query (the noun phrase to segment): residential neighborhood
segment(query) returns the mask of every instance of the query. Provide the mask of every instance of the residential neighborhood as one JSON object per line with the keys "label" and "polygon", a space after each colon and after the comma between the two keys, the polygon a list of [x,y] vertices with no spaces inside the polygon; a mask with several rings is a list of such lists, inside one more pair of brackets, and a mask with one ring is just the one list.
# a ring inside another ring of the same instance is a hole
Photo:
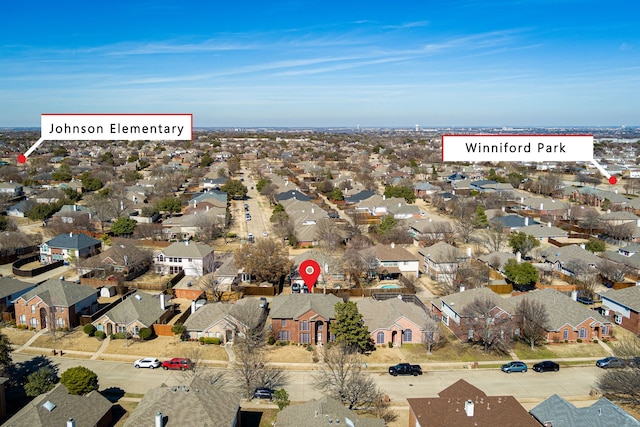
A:
{"label": "residential neighborhood", "polygon": [[[638,354],[625,353],[640,333],[639,218],[635,203],[640,186],[624,167],[620,184],[612,187],[593,165],[580,163],[539,169],[537,164],[442,163],[440,132],[304,133],[294,131],[246,132],[197,130],[191,142],[138,142],[43,144],[26,164],[0,166],[4,212],[0,234],[2,335],[7,337],[15,361],[1,374],[9,379],[20,369],[25,380],[4,382],[0,415],[7,425],[23,425],[37,413],[42,426],[59,421],[61,410],[80,425],[291,425],[327,424],[411,426],[446,425],[572,425],[558,422],[559,412],[581,421],[588,411],[611,412],[620,425],[639,425],[636,412],[620,397],[626,395],[598,377],[596,361],[609,356],[627,361],[623,371],[636,370]],[[50,368],[55,360],[73,361],[81,367],[109,366],[109,372],[130,370],[130,378],[144,377],[145,390],[128,403],[114,389],[129,393],[130,383],[112,384],[106,376],[92,392],[77,397],[65,382],[31,397],[23,391],[34,368],[22,359],[40,357],[38,367]],[[469,369],[500,376],[501,365],[521,361],[526,369],[547,358],[559,364],[560,372],[546,373],[532,402],[516,391],[496,394],[489,384],[471,384]],[[422,366],[416,384],[442,371],[460,376],[427,396],[410,390],[414,383],[388,383],[387,367],[399,363]],[[590,380],[582,396],[555,394],[554,376],[567,374]],[[348,383],[364,382],[368,394],[349,395],[330,380],[337,366],[350,366]],[[623,151],[635,159],[632,143],[613,143],[603,136],[596,156],[606,165],[612,152]],[[159,384],[150,379],[156,367],[167,374]],[[72,408],[95,405],[95,412],[81,413]],[[5,159],[19,149],[5,143]],[[300,380],[313,392],[301,398]],[[94,397],[101,391],[113,407]],[[97,403],[70,403],[76,399],[95,399]],[[18,140],[30,138],[29,132],[13,135]],[[590,401],[592,410],[576,401]]]}

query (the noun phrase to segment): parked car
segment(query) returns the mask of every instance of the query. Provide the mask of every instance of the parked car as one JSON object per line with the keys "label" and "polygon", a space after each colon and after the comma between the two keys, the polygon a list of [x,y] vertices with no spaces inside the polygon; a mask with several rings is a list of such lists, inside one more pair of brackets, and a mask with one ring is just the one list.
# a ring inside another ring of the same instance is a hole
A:
{"label": "parked car", "polygon": [[627,364],[622,360],[616,357],[611,356],[599,360],[596,362],[596,366],[602,368],[606,369],[609,368],[624,368]]}
{"label": "parked car", "polygon": [[185,370],[192,369],[193,365],[191,360],[187,358],[174,358],[167,361],[162,362],[163,369],[168,370]]}
{"label": "parked car", "polygon": [[254,235],[252,233],[248,233],[248,239],[249,243],[254,243],[255,241]]}
{"label": "parked car", "polygon": [[158,359],[154,358],[142,358],[144,359],[139,359],[134,362],[134,367],[137,368],[146,368],[153,369],[157,368],[161,366],[161,362]]}
{"label": "parked car", "polygon": [[253,394],[254,398],[265,399],[273,399],[273,395],[276,391],[270,388],[262,387],[264,388],[256,388]]}
{"label": "parked car", "polygon": [[294,283],[291,285],[292,293],[300,293],[300,285],[298,283]]}
{"label": "parked car", "polygon": [[422,375],[422,369],[420,365],[412,365],[408,363],[401,363],[394,366],[389,367],[388,370],[389,374],[393,376],[404,375],[411,375],[415,376]]}
{"label": "parked car", "polygon": [[552,361],[546,360],[548,361],[543,361],[535,364],[533,365],[532,369],[537,372],[544,372],[551,371],[555,372],[559,371],[559,364]]}
{"label": "parked car", "polygon": [[635,357],[628,358],[626,361],[627,364],[632,367],[640,367],[640,356],[633,356]]}
{"label": "parked car", "polygon": [[518,361],[513,361],[508,363],[501,366],[501,370],[504,372],[508,373],[515,372],[527,372],[528,368],[526,364],[524,362]]}
{"label": "parked car", "polygon": [[248,213],[245,215],[246,221],[250,221],[251,219],[251,215]]}

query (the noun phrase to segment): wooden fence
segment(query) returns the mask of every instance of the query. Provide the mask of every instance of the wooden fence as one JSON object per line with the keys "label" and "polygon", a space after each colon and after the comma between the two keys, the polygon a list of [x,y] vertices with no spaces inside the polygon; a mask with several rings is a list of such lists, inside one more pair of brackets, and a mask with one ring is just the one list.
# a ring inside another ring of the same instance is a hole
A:
{"label": "wooden fence", "polygon": [[41,274],[51,270],[55,269],[64,265],[64,261],[60,260],[46,265],[29,270],[21,270],[20,267],[35,261],[39,260],[39,255],[35,255],[30,257],[21,259],[17,261],[12,264],[12,271],[14,275],[22,277],[34,277]]}

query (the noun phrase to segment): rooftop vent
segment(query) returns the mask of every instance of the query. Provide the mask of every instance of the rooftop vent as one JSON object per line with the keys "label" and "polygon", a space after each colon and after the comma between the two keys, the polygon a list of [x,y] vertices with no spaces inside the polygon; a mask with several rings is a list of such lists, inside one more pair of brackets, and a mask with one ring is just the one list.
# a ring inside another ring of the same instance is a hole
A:
{"label": "rooftop vent", "polygon": [[56,407],[56,405],[50,401],[47,400],[42,406],[50,412]]}

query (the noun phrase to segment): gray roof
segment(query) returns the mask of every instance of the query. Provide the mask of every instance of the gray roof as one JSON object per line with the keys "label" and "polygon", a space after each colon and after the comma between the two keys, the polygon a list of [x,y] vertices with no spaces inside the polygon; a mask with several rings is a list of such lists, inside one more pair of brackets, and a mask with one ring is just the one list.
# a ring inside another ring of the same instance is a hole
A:
{"label": "gray roof", "polygon": [[411,302],[406,302],[400,299],[394,298],[383,300],[375,300],[371,298],[359,298],[354,301],[358,307],[358,311],[362,316],[365,324],[371,333],[377,329],[387,329],[394,325],[402,316],[415,324],[423,331],[426,324],[428,316],[426,312],[419,306]]}
{"label": "gray roof", "polygon": [[[83,396],[69,394],[67,388],[61,384],[57,384],[50,392],[42,394],[36,397],[5,423],[2,427],[36,427],[65,426],[69,418],[75,419],[77,426],[92,426],[99,425],[99,421],[112,409],[112,404],[97,391],[93,391]],[[55,406],[50,411],[43,406],[48,401]]]}
{"label": "gray roof", "polygon": [[557,227],[553,226],[544,225],[540,224],[541,225],[531,225],[524,227],[520,228],[519,231],[533,236],[537,238],[560,237],[564,237],[568,236],[568,232]]}
{"label": "gray roof", "polygon": [[554,394],[531,410],[530,413],[543,425],[547,422],[551,422],[554,427],[608,427],[612,426],[621,427],[627,427],[640,426],[640,422],[634,418],[612,402],[605,398],[601,398],[590,406],[578,408],[558,395]]}
{"label": "gray roof", "polygon": [[160,412],[166,419],[164,426],[171,427],[194,426],[205,427],[230,427],[239,424],[237,418],[240,407],[240,396],[233,393],[220,390],[217,386],[212,384],[204,379],[194,376],[189,384],[169,387],[164,384],[158,388],[151,389],[144,396],[133,412],[129,414],[124,427],[153,427],[156,414]]}
{"label": "gray roof", "polygon": [[500,224],[504,228],[519,228],[531,225],[538,225],[538,222],[530,218],[522,217],[518,215],[510,214],[512,215],[497,216],[491,219],[491,222],[495,224]]}
{"label": "gray roof", "polygon": [[48,246],[54,248],[80,249],[89,248],[101,244],[101,240],[94,239],[84,234],[64,233],[66,234],[61,234],[44,243]]}
{"label": "gray roof", "polygon": [[332,424],[349,426],[347,419],[351,421],[354,427],[384,427],[385,423],[383,419],[359,417],[355,412],[348,409],[336,400],[326,396],[319,399],[296,405],[292,405],[288,406],[278,413],[276,423],[277,427],[298,427],[303,426],[307,427],[326,426]]}
{"label": "gray roof", "polygon": [[191,315],[187,319],[184,323],[185,328],[189,331],[202,331],[208,329],[221,320],[226,318],[228,322],[235,324],[241,324],[245,330],[259,326],[263,319],[264,309],[260,307],[261,301],[255,298],[244,298],[233,304],[222,303],[218,302],[204,305]]}
{"label": "gray roof", "polygon": [[615,290],[609,290],[600,294],[604,298],[626,307],[636,312],[640,312],[640,286],[632,286],[627,288]]}
{"label": "gray roof", "polygon": [[299,293],[301,294],[278,295],[272,299],[270,317],[273,319],[296,319],[305,313],[311,310],[326,319],[335,319],[335,304],[344,300],[331,294],[309,294]]}
{"label": "gray roof", "polygon": [[588,308],[582,304],[572,300],[571,297],[551,288],[533,291],[510,298],[506,300],[511,303],[514,310],[523,298],[529,298],[542,303],[546,308],[548,316],[547,330],[552,331],[558,331],[565,325],[569,325],[575,328],[581,323],[588,319],[605,324],[610,324],[612,323],[595,311]]}
{"label": "gray roof", "polygon": [[455,262],[451,258],[452,254],[456,261],[461,262],[465,261],[469,258],[465,252],[445,242],[440,241],[431,246],[419,249],[419,254],[428,258],[435,263],[448,263]]}
{"label": "gray roof", "polygon": [[0,277],[0,299],[11,296],[15,296],[16,297],[30,289],[34,287],[35,284],[26,282],[10,277]]}
{"label": "gray roof", "polygon": [[166,311],[161,308],[159,298],[153,295],[138,290],[135,294],[130,296],[104,314],[108,318],[115,323],[127,325],[136,320],[148,327],[158,320]]}
{"label": "gray roof", "polygon": [[484,254],[478,257],[479,260],[488,264],[492,263],[494,258],[498,258],[500,262],[500,269],[504,268],[504,267],[510,259],[516,259],[516,257],[513,253],[509,252],[493,252],[488,254]]}
{"label": "gray roof", "polygon": [[432,304],[441,309],[443,303],[449,306],[459,314],[464,313],[465,307],[477,298],[490,298],[495,301],[495,304],[502,309],[510,312],[511,308],[511,304],[490,289],[485,287],[478,288],[467,290],[438,298],[432,301]]}
{"label": "gray roof", "polygon": [[166,256],[172,257],[193,258],[203,258],[210,253],[213,252],[213,248],[207,245],[193,242],[187,242],[186,243],[176,242],[167,247],[160,252]]}
{"label": "gray roof", "polygon": [[34,297],[38,296],[44,300],[49,306],[64,307],[71,307],[89,297],[93,296],[97,297],[98,290],[88,285],[82,285],[58,279],[50,279],[32,289],[21,296],[26,302]]}
{"label": "gray roof", "polygon": [[597,266],[602,261],[599,257],[577,245],[573,244],[561,247],[549,247],[542,252],[542,256],[546,261],[551,263],[560,262],[564,266],[572,261],[583,261],[590,265]]}

